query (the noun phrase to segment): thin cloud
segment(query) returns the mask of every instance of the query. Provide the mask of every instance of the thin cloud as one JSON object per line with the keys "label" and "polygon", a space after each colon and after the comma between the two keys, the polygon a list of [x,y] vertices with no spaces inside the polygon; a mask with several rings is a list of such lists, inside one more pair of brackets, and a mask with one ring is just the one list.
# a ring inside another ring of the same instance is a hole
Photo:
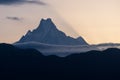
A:
{"label": "thin cloud", "polygon": [[14,5],[27,4],[36,4],[41,5],[45,5],[47,4],[39,0],[0,0],[0,5]]}
{"label": "thin cloud", "polygon": [[31,0],[33,1],[26,1],[26,3],[29,3],[42,5],[46,5],[47,4],[41,1],[35,1]]}
{"label": "thin cloud", "polygon": [[15,17],[6,17],[6,19],[17,21],[21,21],[22,19],[23,18]]}

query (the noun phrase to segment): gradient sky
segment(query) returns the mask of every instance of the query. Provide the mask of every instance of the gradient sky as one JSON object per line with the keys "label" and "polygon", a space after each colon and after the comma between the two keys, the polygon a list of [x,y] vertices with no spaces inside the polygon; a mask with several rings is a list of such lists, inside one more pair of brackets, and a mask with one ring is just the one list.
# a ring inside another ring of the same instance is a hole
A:
{"label": "gradient sky", "polygon": [[116,43],[120,43],[120,36],[119,38],[120,32],[120,0],[0,0],[0,42],[3,42],[12,43],[20,39],[21,36],[25,34],[28,30],[32,30],[36,28],[37,27],[39,23],[41,18],[48,18],[50,17],[58,27],[60,30],[65,31],[68,35],[76,37],[78,36],[82,36],[87,42],[91,44],[104,43],[112,42]]}

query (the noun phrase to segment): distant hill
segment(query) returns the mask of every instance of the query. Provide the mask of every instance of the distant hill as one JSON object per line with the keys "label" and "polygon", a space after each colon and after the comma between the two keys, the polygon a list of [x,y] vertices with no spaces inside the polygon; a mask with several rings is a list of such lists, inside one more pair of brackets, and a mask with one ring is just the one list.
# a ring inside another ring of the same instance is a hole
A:
{"label": "distant hill", "polygon": [[119,80],[120,72],[120,49],[112,48],[102,51],[91,51],[84,53],[71,55],[66,57],[62,58],[55,56],[43,56],[41,53],[34,49],[21,49],[9,44],[0,44],[0,78],[3,77],[8,80],[12,78],[14,78],[17,80],[48,80],[48,79],[52,80],[52,79],[56,80],[60,79],[61,80],[75,79],[84,80],[110,80],[110,79],[114,80],[118,79]]}
{"label": "distant hill", "polygon": [[40,24],[37,29],[35,29],[32,31],[29,30],[26,34],[26,35],[21,38],[17,43],[30,42],[38,42],[48,44],[63,45],[88,45],[88,43],[81,37],[79,37],[75,39],[69,36],[65,36],[67,35],[63,32],[57,29],[56,25],[54,24],[50,18],[46,19],[47,20],[43,19],[40,21]]}

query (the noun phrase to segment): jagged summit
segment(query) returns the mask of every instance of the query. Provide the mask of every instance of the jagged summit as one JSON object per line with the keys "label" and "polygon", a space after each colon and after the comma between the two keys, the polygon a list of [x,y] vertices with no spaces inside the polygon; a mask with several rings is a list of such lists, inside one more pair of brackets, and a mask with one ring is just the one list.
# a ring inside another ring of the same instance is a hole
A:
{"label": "jagged summit", "polygon": [[44,31],[43,30],[46,31],[50,28],[54,28],[57,29],[55,25],[52,21],[51,18],[46,18],[48,19],[41,19],[40,23],[36,30],[38,31],[42,31],[40,30]]}
{"label": "jagged summit", "polygon": [[42,18],[41,21],[48,21],[52,22],[52,19],[51,18],[47,18],[47,19]]}
{"label": "jagged summit", "polygon": [[40,23],[38,27],[32,31],[29,30],[26,34],[26,35],[21,38],[17,43],[29,42],[33,41],[31,42],[37,42],[49,44],[60,45],[87,45],[87,42],[81,37],[80,37],[76,39],[73,38],[69,36],[65,36],[67,35],[63,32],[59,30],[58,30],[56,26],[50,18],[46,19],[41,19]]}

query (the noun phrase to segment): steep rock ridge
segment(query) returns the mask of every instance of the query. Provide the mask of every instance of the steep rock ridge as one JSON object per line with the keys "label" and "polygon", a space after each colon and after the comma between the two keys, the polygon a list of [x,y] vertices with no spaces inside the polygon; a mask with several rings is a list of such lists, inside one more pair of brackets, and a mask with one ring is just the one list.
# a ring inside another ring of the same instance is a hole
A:
{"label": "steep rock ridge", "polygon": [[47,20],[43,19],[41,20],[39,25],[37,29],[35,29],[32,31],[29,30],[26,34],[26,35],[21,38],[17,43],[30,42],[38,42],[47,44],[62,45],[88,45],[86,41],[81,37],[79,37],[75,39],[69,36],[65,36],[67,35],[63,32],[57,29],[56,25],[54,24],[50,18],[46,19]]}

